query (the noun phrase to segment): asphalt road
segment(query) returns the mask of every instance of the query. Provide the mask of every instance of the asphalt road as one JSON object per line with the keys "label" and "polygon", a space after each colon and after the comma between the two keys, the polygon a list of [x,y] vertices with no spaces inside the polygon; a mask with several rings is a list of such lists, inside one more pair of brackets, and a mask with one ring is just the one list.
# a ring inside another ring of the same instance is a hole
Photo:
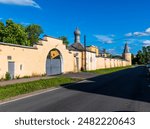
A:
{"label": "asphalt road", "polygon": [[150,81],[146,74],[147,72],[145,66],[142,66],[129,69],[106,75],[98,76],[70,86],[62,86],[61,88],[38,95],[12,102],[0,105],[0,111],[7,112],[7,111],[12,112],[49,112],[108,112],[135,111],[139,112],[139,111],[143,112],[150,111]]}

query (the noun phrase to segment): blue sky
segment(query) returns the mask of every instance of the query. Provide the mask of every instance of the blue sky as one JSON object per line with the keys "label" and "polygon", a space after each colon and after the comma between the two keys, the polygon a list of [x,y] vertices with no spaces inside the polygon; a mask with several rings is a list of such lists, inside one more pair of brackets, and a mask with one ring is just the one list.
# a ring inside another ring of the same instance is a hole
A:
{"label": "blue sky", "polygon": [[88,45],[96,45],[101,49],[106,48],[108,52],[115,54],[120,54],[122,53],[125,42],[129,42],[130,51],[135,54],[140,49],[144,46],[150,46],[150,7],[149,9],[150,1],[148,0],[0,0],[0,20],[4,22],[7,19],[13,19],[15,22],[20,23],[25,25],[32,24],[32,23],[41,25],[44,31],[44,34],[49,35],[54,37],[58,37],[63,35],[68,37],[70,43],[74,43],[74,37],[73,32],[77,26],[81,31],[82,35],[81,36],[81,40],[83,43],[83,36],[86,35],[87,39]]}

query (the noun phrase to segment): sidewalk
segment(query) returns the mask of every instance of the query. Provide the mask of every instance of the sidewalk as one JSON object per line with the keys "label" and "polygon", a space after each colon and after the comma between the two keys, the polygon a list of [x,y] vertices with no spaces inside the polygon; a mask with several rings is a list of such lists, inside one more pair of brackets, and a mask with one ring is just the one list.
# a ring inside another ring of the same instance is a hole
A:
{"label": "sidewalk", "polygon": [[100,75],[98,74],[85,72],[81,72],[79,73],[69,73],[62,75],[66,77],[76,78],[85,79],[92,78]]}
{"label": "sidewalk", "polygon": [[80,73],[69,73],[61,75],[53,76],[39,77],[28,78],[18,79],[6,81],[2,81],[0,82],[0,86],[4,86],[13,84],[22,83],[35,81],[43,79],[48,79],[61,76],[75,78],[86,79],[98,76],[97,74],[82,72]]}
{"label": "sidewalk", "polygon": [[13,84],[22,83],[35,81],[39,80],[44,79],[54,78],[54,76],[48,76],[46,77],[40,77],[26,78],[19,79],[4,81],[0,81],[0,86],[4,86]]}

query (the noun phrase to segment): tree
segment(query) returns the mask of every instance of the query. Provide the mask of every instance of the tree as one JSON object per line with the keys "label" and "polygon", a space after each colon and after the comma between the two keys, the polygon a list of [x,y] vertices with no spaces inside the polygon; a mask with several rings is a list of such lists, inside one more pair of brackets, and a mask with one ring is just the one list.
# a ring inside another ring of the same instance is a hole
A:
{"label": "tree", "polygon": [[132,56],[132,63],[133,65],[137,64],[137,59],[135,55],[133,53]]}
{"label": "tree", "polygon": [[145,64],[149,62],[150,60],[150,46],[146,46],[148,47],[143,47],[142,50],[138,51],[138,54],[136,56],[136,60],[138,63],[139,64]]}
{"label": "tree", "polygon": [[67,38],[68,37],[62,36],[60,37],[58,38],[62,40],[63,40],[63,45],[64,43],[67,47],[69,44],[69,42]]}
{"label": "tree", "polygon": [[4,29],[5,27],[3,23],[1,21],[0,23],[0,42],[3,42],[4,33]]}
{"label": "tree", "polygon": [[150,60],[150,46],[146,46],[148,47],[143,47],[143,55],[145,59],[145,63],[148,63]]}
{"label": "tree", "polygon": [[2,42],[16,44],[29,46],[33,46],[33,44],[38,42],[40,34],[44,32],[43,31],[42,28],[38,25],[30,25],[26,27],[20,24],[18,24],[11,20],[7,20],[5,26],[4,23],[0,22],[0,42]]}
{"label": "tree", "polygon": [[3,42],[16,44],[23,45],[27,45],[28,43],[27,36],[27,32],[26,34],[25,29],[22,25],[14,23],[12,20],[7,20],[6,22],[6,26],[4,28],[3,33],[4,31],[3,36]]}
{"label": "tree", "polygon": [[138,64],[144,64],[145,62],[144,56],[142,51],[140,51],[142,50],[138,51],[138,53],[136,57],[137,57]]}
{"label": "tree", "polygon": [[26,31],[28,35],[28,39],[30,42],[30,46],[32,46],[36,43],[38,42],[39,38],[39,37],[43,32],[42,28],[38,25],[34,24],[33,24],[31,25],[30,25],[26,27]]}

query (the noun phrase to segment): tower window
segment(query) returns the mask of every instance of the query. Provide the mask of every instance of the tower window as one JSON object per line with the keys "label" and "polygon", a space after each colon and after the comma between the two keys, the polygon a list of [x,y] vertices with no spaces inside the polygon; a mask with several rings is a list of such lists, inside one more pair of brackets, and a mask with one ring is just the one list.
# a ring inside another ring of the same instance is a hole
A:
{"label": "tower window", "polygon": [[12,56],[7,56],[8,61],[9,60],[12,60]]}
{"label": "tower window", "polygon": [[20,68],[21,71],[23,67],[21,63]]}

